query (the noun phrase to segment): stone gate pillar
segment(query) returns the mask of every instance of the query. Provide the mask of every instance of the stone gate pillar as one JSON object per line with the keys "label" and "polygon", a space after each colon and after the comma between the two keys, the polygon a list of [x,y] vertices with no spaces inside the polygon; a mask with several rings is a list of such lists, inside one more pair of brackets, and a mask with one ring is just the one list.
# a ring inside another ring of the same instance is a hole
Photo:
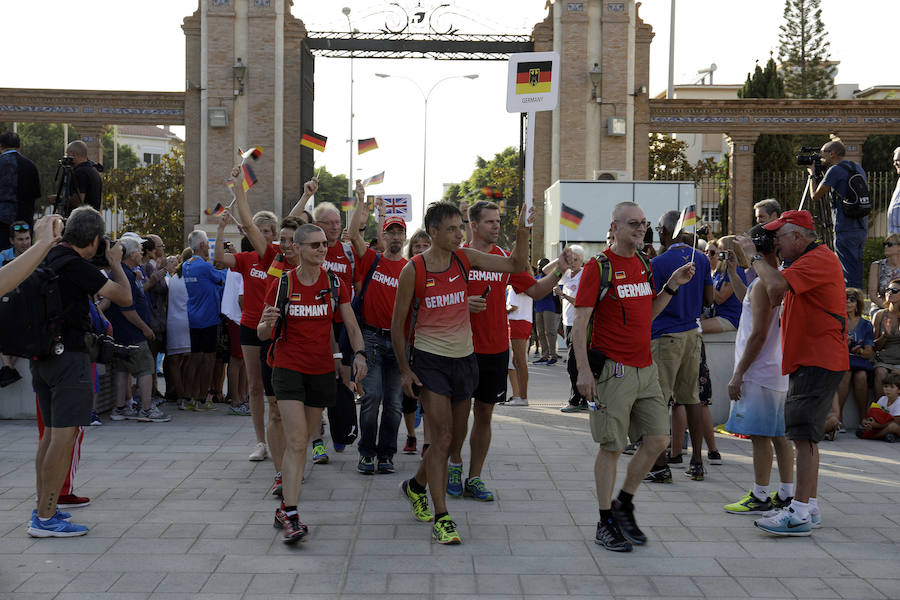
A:
{"label": "stone gate pillar", "polygon": [[728,233],[744,233],[753,226],[753,185],[754,147],[759,134],[743,134],[729,135],[728,140],[730,152],[729,157],[729,196],[728,216],[729,220]]}
{"label": "stone gate pillar", "polygon": [[845,159],[851,161],[859,163],[862,161],[863,145],[867,136],[855,134],[838,135],[839,136],[846,149]]}
{"label": "stone gate pillar", "polygon": [[103,164],[102,147],[102,139],[108,127],[107,124],[92,122],[79,121],[70,123],[78,133],[81,140],[85,142],[88,148],[88,159],[98,163]]}

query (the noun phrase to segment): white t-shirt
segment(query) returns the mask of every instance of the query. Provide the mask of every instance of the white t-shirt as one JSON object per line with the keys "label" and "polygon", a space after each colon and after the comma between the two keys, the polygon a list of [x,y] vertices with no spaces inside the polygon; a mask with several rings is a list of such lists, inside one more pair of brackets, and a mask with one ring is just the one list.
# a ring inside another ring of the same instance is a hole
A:
{"label": "white t-shirt", "polygon": [[[573,276],[570,269],[566,270],[559,282],[562,288],[564,294],[573,298],[577,297],[577,291],[580,283],[580,279],[583,272],[583,267]],[[563,312],[563,326],[574,326],[575,309],[574,304],[563,298],[562,302]]]}
{"label": "white t-shirt", "polygon": [[520,320],[532,323],[533,307],[533,299],[525,293],[516,293],[511,286],[507,286],[506,295],[506,301],[507,307],[518,307],[507,315],[509,320]]}
{"label": "white t-shirt", "polygon": [[166,355],[174,355],[190,352],[190,335],[187,312],[187,305],[188,299],[186,287],[184,280],[177,276],[167,276],[168,290],[167,333],[166,339],[167,345]]}
{"label": "white t-shirt", "polygon": [[239,296],[244,295],[242,274],[229,269],[224,287],[221,306],[221,313],[236,323],[240,324],[241,316],[241,310],[239,300]]}
{"label": "white t-shirt", "polygon": [[892,403],[893,404],[888,405],[888,400],[887,396],[883,396],[878,400],[878,404],[887,412],[892,416],[896,417],[900,416],[900,397]]}

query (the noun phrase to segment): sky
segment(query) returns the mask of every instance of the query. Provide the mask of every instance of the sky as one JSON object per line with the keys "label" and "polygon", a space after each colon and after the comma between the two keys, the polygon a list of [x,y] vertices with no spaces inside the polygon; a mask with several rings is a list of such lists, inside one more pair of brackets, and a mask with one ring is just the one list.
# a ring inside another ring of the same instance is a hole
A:
{"label": "sky", "polygon": [[[368,190],[380,194],[412,194],[414,207],[422,206],[423,99],[415,84],[426,93],[443,78],[428,100],[426,199],[438,200],[446,183],[460,182],[470,176],[478,156],[489,159],[506,147],[519,145],[519,117],[505,111],[506,62],[498,61],[360,60],[354,60],[355,138],[376,137],[379,149],[354,158],[355,179],[385,171],[385,182]],[[0,72],[0,87],[172,91],[185,89],[183,18],[197,10],[199,0],[88,0],[36,0],[24,2],[0,1],[0,20],[12,25],[3,31],[7,49],[20,49],[24,58],[5,62]],[[676,0],[675,84],[694,83],[698,70],[716,63],[715,83],[742,83],[758,59],[762,65],[777,48],[784,0]],[[900,3],[895,0],[858,0],[852,7],[839,0],[822,0],[822,18],[829,32],[831,58],[840,61],[836,83],[857,83],[860,89],[876,85],[900,84],[900,75],[888,53],[900,19]],[[316,153],[317,166],[324,164],[331,173],[347,173],[349,165],[349,60],[316,58],[315,131],[329,138],[326,153]],[[430,9],[449,1],[453,13],[445,19],[464,33],[527,33],[548,14],[543,0],[395,0],[405,7]],[[340,8],[348,6],[353,27],[372,32],[384,23],[386,0],[295,0],[291,11],[311,31],[347,30],[348,24]],[[656,32],[651,48],[651,97],[665,90],[667,83],[671,0],[644,0],[638,13]],[[387,79],[375,77],[376,72],[395,76]],[[475,73],[475,80],[460,78]]]}

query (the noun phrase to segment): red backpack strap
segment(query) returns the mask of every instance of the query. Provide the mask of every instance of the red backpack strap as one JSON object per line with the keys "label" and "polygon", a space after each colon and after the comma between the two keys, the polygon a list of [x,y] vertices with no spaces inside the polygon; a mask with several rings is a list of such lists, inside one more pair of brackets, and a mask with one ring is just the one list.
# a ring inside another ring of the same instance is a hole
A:
{"label": "red backpack strap", "polygon": [[453,256],[459,263],[462,273],[464,279],[468,282],[468,275],[471,268],[471,264],[465,252],[461,249],[453,250]]}
{"label": "red backpack strap", "polygon": [[417,299],[424,298],[425,290],[426,268],[422,254],[417,254],[411,260],[415,273],[415,278],[414,295],[413,300],[415,305]]}

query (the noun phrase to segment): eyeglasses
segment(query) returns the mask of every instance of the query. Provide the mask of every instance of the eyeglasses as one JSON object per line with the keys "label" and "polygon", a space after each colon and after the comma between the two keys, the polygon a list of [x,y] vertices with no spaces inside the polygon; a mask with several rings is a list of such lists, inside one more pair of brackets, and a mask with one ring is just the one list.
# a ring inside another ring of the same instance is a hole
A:
{"label": "eyeglasses", "polygon": [[24,224],[20,224],[14,225],[12,226],[12,230],[17,232],[22,231],[28,231],[30,230],[30,226],[26,223]]}
{"label": "eyeglasses", "polygon": [[308,246],[313,249],[317,249],[321,247],[323,248],[327,248],[327,241],[323,240],[322,241],[308,242],[301,243],[300,245],[304,245]]}
{"label": "eyeglasses", "polygon": [[896,288],[890,287],[886,289],[886,294],[895,294],[900,293],[900,288]]}
{"label": "eyeglasses", "polygon": [[628,221],[617,221],[626,224],[633,229],[637,229],[641,228],[648,229],[651,225],[649,221],[630,220]]}
{"label": "eyeglasses", "polygon": [[316,221],[315,223],[323,226],[340,227],[341,223],[339,220],[333,220],[331,221]]}
{"label": "eyeglasses", "polygon": [[899,244],[890,241],[886,241],[882,243],[884,247],[893,247]]}
{"label": "eyeglasses", "polygon": [[707,249],[704,254],[713,255],[717,254],[718,251],[716,249],[712,248],[711,249]]}

